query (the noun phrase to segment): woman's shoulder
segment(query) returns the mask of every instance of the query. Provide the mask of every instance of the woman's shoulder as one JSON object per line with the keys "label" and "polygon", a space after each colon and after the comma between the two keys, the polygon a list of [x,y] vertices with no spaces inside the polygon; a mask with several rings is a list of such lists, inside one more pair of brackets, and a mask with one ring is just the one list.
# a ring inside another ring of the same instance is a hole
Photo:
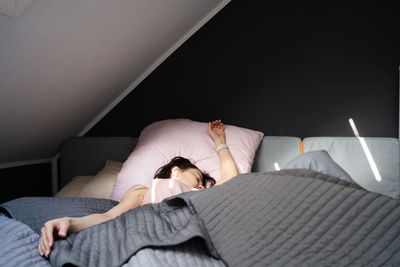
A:
{"label": "woman's shoulder", "polygon": [[184,183],[178,180],[170,178],[165,179],[158,178],[154,179],[153,180],[151,186],[151,187],[155,187],[162,189],[174,190],[172,189],[189,191],[191,190],[191,187]]}
{"label": "woman's shoulder", "polygon": [[157,203],[168,197],[191,191],[191,187],[182,182],[179,181],[175,179],[161,179],[157,178],[153,180],[152,181],[151,188],[146,194],[143,201],[143,204],[152,203]]}

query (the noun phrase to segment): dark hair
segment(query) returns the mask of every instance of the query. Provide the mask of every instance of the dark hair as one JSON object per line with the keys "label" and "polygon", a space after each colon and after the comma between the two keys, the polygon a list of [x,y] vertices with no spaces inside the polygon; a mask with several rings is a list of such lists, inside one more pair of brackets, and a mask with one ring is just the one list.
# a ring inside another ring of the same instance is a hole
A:
{"label": "dark hair", "polygon": [[202,176],[202,184],[205,188],[209,187],[214,186],[216,182],[214,178],[213,178],[207,174],[199,170],[197,166],[196,166],[187,159],[182,157],[174,157],[169,163],[159,168],[156,172],[154,176],[154,178],[166,179],[170,178],[172,170],[173,167],[176,166],[183,171],[189,169],[196,169],[200,171]]}

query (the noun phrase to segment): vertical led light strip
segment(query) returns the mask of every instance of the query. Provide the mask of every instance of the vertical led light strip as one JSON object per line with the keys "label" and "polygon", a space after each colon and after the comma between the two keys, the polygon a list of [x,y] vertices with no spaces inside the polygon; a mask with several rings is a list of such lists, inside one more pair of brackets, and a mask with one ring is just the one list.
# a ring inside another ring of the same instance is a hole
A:
{"label": "vertical led light strip", "polygon": [[372,170],[376,180],[380,183],[382,179],[378,169],[370,151],[363,137],[360,137],[359,133],[352,118],[350,118],[349,121],[350,125],[352,128],[355,135],[359,140],[366,156],[370,166]]}
{"label": "vertical led light strip", "polygon": [[276,161],[274,164],[274,167],[276,171],[280,171],[280,168],[278,163]]}

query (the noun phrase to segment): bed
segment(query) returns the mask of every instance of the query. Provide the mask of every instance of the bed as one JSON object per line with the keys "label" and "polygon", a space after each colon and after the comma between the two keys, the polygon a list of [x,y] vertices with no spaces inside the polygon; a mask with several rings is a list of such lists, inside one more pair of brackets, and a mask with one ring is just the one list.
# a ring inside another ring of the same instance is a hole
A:
{"label": "bed", "polygon": [[[159,204],[150,204],[130,211],[112,220],[55,242],[53,251],[48,261],[37,254],[40,227],[49,219],[65,216],[81,216],[96,212],[104,212],[119,202],[107,198],[65,197],[44,198],[27,197],[0,204],[0,266],[242,266],[398,266],[400,262],[400,179],[399,175],[400,157],[399,140],[392,138],[366,138],[362,141],[356,137],[312,137],[301,139],[297,137],[264,136],[255,156],[251,173],[242,174],[217,188],[211,188],[198,192],[190,192],[169,198]],[[132,143],[138,139],[115,137],[75,137],[65,141],[61,149],[59,187],[64,187],[76,176],[95,176],[107,160],[123,162],[132,151]],[[314,151],[327,151],[330,156],[356,182],[350,182],[325,172],[317,161],[304,161],[301,155]],[[366,151],[363,147],[362,142],[368,146]],[[371,153],[373,161],[366,154]]]}

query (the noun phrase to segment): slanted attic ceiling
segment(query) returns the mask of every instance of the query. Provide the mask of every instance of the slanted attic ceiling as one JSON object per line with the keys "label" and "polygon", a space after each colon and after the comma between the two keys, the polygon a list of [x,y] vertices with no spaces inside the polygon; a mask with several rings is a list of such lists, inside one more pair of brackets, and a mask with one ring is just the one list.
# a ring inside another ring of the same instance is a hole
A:
{"label": "slanted attic ceiling", "polygon": [[98,0],[62,1],[36,0],[25,12],[16,18],[0,17],[0,167],[15,165],[19,162],[41,159],[49,159],[55,155],[60,145],[65,138],[82,134],[116,103],[142,80],[184,41],[218,11],[230,1],[222,0],[130,0],[120,1]]}

